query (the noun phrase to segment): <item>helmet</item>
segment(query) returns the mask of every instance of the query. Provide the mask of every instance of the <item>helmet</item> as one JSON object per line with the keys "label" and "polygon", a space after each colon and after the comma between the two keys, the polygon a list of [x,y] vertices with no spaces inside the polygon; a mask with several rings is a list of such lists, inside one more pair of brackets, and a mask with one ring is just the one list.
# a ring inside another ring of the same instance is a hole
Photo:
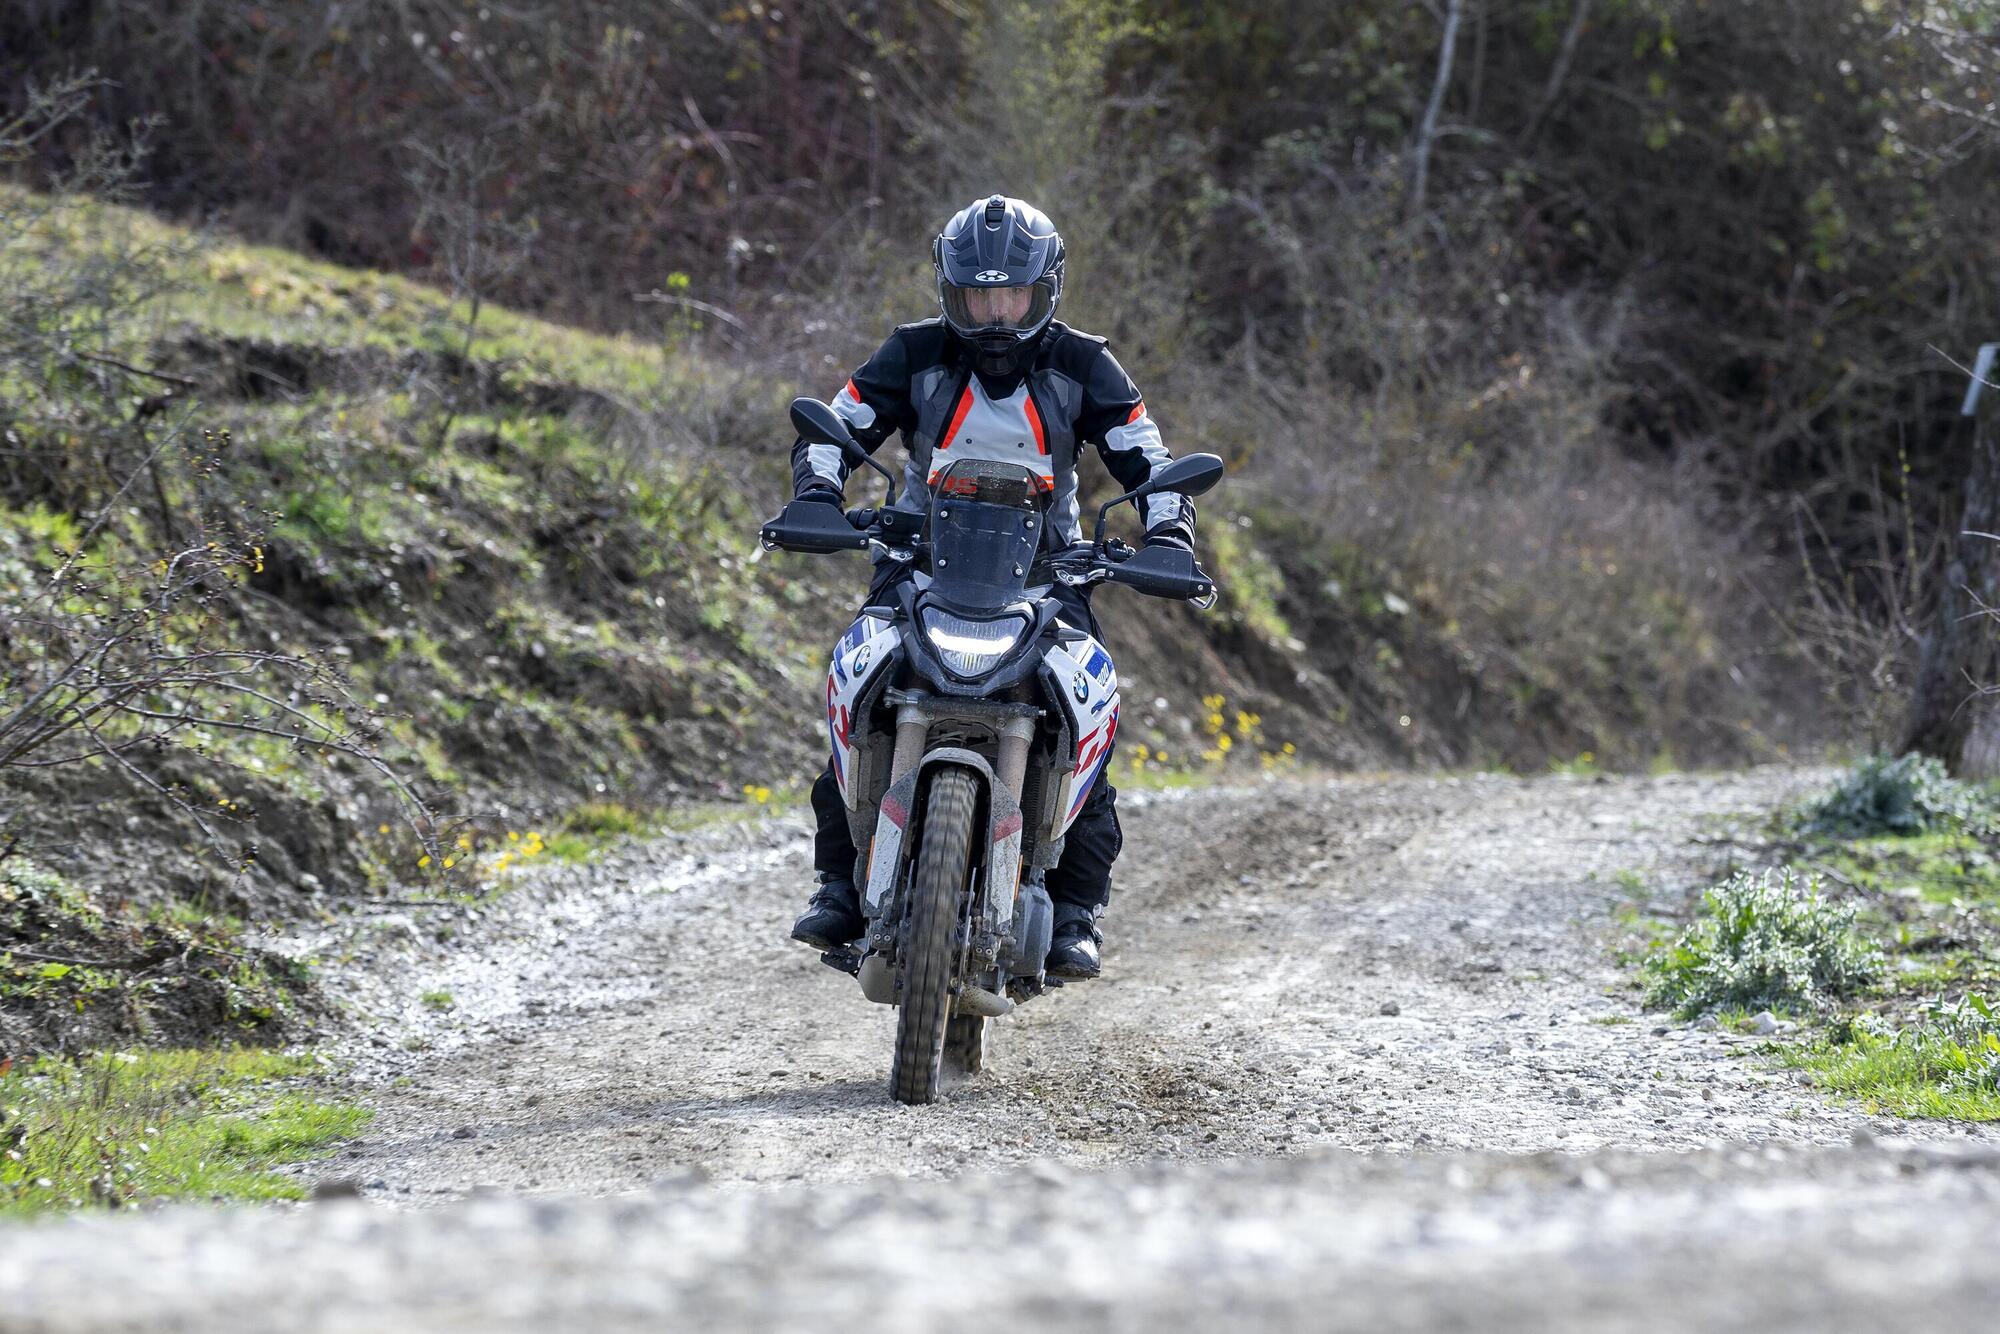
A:
{"label": "helmet", "polygon": [[974,351],[978,369],[991,375],[1013,374],[1023,368],[1052,317],[1061,293],[1065,246],[1049,217],[1022,201],[997,194],[971,204],[953,217],[932,246],[940,305],[946,325]]}

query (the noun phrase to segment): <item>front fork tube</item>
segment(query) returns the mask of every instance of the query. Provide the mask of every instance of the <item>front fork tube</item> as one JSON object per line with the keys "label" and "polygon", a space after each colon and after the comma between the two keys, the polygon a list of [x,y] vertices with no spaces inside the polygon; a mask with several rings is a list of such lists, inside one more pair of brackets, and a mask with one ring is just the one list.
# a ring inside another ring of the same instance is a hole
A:
{"label": "front fork tube", "polygon": [[[1026,764],[1035,726],[1032,718],[1005,718],[997,724],[998,742],[995,776],[1002,788],[1018,804],[1023,790]],[[929,724],[923,708],[915,704],[902,704],[899,709],[889,783],[891,787],[910,772],[923,757]]]}

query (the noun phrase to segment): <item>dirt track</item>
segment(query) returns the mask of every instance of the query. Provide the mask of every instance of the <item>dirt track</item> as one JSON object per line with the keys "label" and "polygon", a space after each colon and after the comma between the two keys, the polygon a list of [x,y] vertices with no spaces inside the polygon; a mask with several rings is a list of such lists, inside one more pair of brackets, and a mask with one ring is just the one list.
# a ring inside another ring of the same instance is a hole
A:
{"label": "dirt track", "polygon": [[[1036,1275],[1034,1313],[1127,1323],[1224,1307],[1277,1327],[1313,1323],[1328,1292],[1347,1293],[1357,1326],[1509,1326],[1644,1327],[1698,1314],[1849,1320],[1895,1292],[1896,1272],[1829,1262],[1895,1244],[1940,1316],[1996,1294],[1993,1270],[1969,1260],[2000,1215],[1992,1132],[1868,1120],[1771,1069],[1749,1041],[1641,1016],[1605,941],[1635,871],[1658,899],[1697,881],[1717,854],[1697,841],[1719,817],[1765,809],[1809,779],[1791,772],[1633,780],[1402,779],[1278,785],[1131,800],[1105,979],[1038,1001],[1001,1023],[984,1073],[935,1108],[896,1107],[883,1092],[892,1015],[782,935],[808,878],[802,826],[786,820],[651,847],[512,895],[447,949],[414,946],[409,926],[390,922],[349,978],[363,1011],[356,1078],[380,1114],[363,1142],[318,1169],[388,1203],[443,1202],[466,1194],[559,1196],[538,1204],[491,1198],[393,1221],[378,1209],[326,1206],[261,1224],[190,1215],[47,1227],[0,1239],[0,1289],[31,1328],[124,1329],[118,1311],[226,1329],[240,1299],[260,1329],[380,1328],[396,1309],[424,1327],[553,1328],[588,1310],[593,1328],[635,1328],[671,1315],[725,1324],[786,1323],[813,1309],[860,1318],[879,1263],[890,1328],[973,1312],[975,1294],[938,1276],[991,1244]],[[1742,1146],[1840,1145],[1873,1132],[1964,1141],[1951,1151],[1741,1151]],[[196,1256],[204,1281],[181,1296],[156,1271],[177,1252]],[[285,1317],[260,1298],[274,1268],[309,1299]],[[1716,1279],[1745,1284],[1736,1309],[1688,1265],[1704,1255]],[[448,989],[456,1008],[434,1017],[415,998]],[[1823,1240],[1824,1254],[1776,1246],[1782,1233]],[[1690,1159],[1624,1152],[1708,1147]],[[1077,1182],[1078,1197],[1051,1206],[1051,1188]],[[637,1191],[623,1204],[574,1198]]]}

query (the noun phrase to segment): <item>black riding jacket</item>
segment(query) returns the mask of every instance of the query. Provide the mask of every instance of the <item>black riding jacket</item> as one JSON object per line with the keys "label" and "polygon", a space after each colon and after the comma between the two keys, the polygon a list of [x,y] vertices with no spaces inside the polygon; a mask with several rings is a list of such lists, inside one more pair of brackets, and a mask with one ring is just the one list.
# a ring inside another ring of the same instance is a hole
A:
{"label": "black riding jacket", "polygon": [[[1137,388],[1106,347],[1105,340],[1051,321],[1026,371],[1000,380],[975,372],[961,343],[938,318],[898,327],[837,394],[831,404],[871,455],[892,432],[900,431],[909,457],[898,508],[921,514],[928,511],[931,482],[951,461],[967,458],[998,460],[1030,467],[1051,496],[1047,540],[1058,548],[1081,540],[1075,464],[1083,444],[1093,445],[1121,490],[1135,489],[1171,458]],[[851,468],[840,448],[800,440],[792,451],[795,496],[819,490],[841,491]],[[1145,499],[1148,536],[1172,533],[1192,546],[1195,507],[1183,496],[1164,492]]]}

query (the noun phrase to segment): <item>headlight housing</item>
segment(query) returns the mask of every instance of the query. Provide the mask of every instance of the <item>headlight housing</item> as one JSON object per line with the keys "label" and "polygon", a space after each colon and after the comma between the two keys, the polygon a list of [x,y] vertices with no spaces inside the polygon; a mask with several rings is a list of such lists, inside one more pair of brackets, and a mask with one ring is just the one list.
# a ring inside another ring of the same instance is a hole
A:
{"label": "headlight housing", "polygon": [[968,620],[937,608],[925,607],[921,613],[921,622],[926,637],[949,672],[961,678],[975,678],[991,670],[1020,640],[1027,627],[1027,620],[1013,616],[984,620]]}

